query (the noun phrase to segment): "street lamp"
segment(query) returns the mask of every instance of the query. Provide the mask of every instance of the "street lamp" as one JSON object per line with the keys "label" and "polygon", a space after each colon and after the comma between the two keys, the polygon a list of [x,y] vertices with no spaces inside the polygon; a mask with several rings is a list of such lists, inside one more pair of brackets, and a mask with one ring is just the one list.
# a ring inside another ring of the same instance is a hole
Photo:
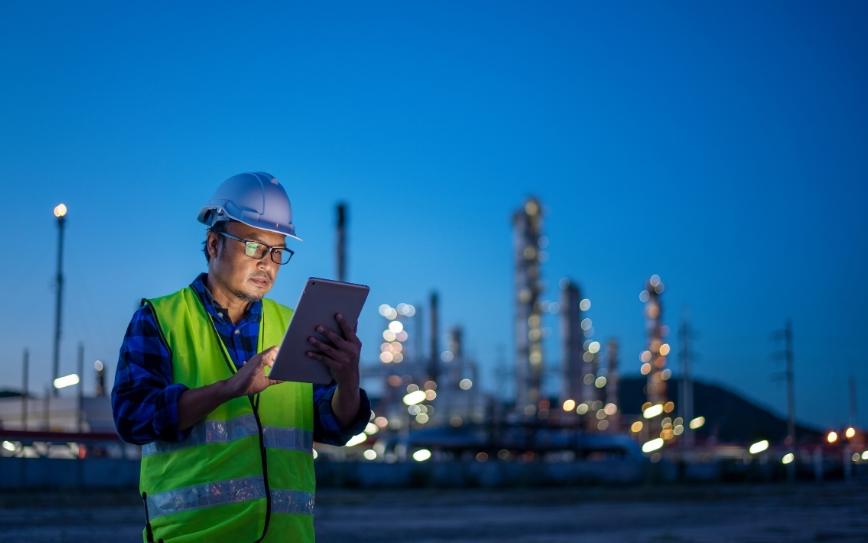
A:
{"label": "street lamp", "polygon": [[[52,375],[55,380],[59,378],[59,356],[61,332],[61,321],[63,283],[62,262],[65,219],[68,211],[67,207],[63,202],[54,207],[53,213],[57,220],[58,230],[58,241],[57,264],[56,288],[55,325],[54,338],[53,361],[53,371]],[[53,387],[53,396],[58,396],[58,387]]]}

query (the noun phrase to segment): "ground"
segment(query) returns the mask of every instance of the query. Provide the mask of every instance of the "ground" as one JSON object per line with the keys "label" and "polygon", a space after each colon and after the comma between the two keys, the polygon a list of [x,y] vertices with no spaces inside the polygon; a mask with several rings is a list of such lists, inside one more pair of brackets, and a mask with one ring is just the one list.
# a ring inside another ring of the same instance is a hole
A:
{"label": "ground", "polygon": [[[318,494],[317,523],[318,542],[371,542],[454,543],[477,542],[555,543],[748,542],[815,542],[819,541],[868,542],[868,485],[836,483],[756,486],[742,485],[708,485],[691,487],[571,488],[548,489],[367,491],[324,489]],[[142,511],[131,494],[32,492],[0,495],[0,540],[7,542],[140,541]]]}

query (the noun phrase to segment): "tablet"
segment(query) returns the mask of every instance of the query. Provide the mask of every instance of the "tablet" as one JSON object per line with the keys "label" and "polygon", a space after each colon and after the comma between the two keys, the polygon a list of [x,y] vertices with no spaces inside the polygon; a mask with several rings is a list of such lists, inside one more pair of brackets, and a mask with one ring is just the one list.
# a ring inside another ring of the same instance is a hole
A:
{"label": "tablet", "polygon": [[341,335],[340,328],[335,319],[336,313],[341,313],[349,324],[356,324],[369,291],[369,286],[310,277],[308,280],[279,349],[279,353],[269,374],[269,378],[285,381],[307,382],[317,384],[328,384],[333,381],[326,364],[305,355],[310,351],[316,349],[306,339],[311,336],[326,339],[315,331],[315,326],[322,325]]}

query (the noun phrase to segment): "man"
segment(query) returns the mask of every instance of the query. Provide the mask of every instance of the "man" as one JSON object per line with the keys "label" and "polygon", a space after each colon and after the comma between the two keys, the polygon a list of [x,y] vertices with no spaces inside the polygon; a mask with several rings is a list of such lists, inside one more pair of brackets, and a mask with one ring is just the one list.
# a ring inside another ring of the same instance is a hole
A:
{"label": "man", "polygon": [[123,342],[112,395],[113,414],[119,435],[127,442],[143,445],[139,487],[146,511],[145,541],[208,541],[314,541],[313,510],[315,483],[311,441],[342,445],[366,426],[371,412],[366,393],[359,386],[359,354],[361,346],[354,325],[336,314],[334,323],[322,323],[316,329],[327,341],[317,340],[311,331],[309,356],[327,365],[335,381],[330,387],[268,379],[278,346],[292,317],[292,310],[263,297],[273,285],[281,265],[287,264],[294,252],[285,246],[285,237],[296,239],[289,198],[274,176],[262,172],[240,174],[226,180],[198,216],[208,227],[204,248],[209,269],[184,289],[164,297],[145,300],[132,319]]}

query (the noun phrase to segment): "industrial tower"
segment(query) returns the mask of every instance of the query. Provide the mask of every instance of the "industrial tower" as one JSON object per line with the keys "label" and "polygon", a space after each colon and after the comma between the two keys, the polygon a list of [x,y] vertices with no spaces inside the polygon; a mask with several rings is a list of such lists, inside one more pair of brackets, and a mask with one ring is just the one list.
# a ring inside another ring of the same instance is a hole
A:
{"label": "industrial tower", "polygon": [[516,408],[520,415],[531,417],[536,415],[540,399],[544,364],[542,346],[541,297],[542,293],[540,247],[542,212],[540,202],[535,198],[531,197],[524,203],[523,207],[515,212],[512,219],[514,244],[516,309],[515,316],[516,360]]}

